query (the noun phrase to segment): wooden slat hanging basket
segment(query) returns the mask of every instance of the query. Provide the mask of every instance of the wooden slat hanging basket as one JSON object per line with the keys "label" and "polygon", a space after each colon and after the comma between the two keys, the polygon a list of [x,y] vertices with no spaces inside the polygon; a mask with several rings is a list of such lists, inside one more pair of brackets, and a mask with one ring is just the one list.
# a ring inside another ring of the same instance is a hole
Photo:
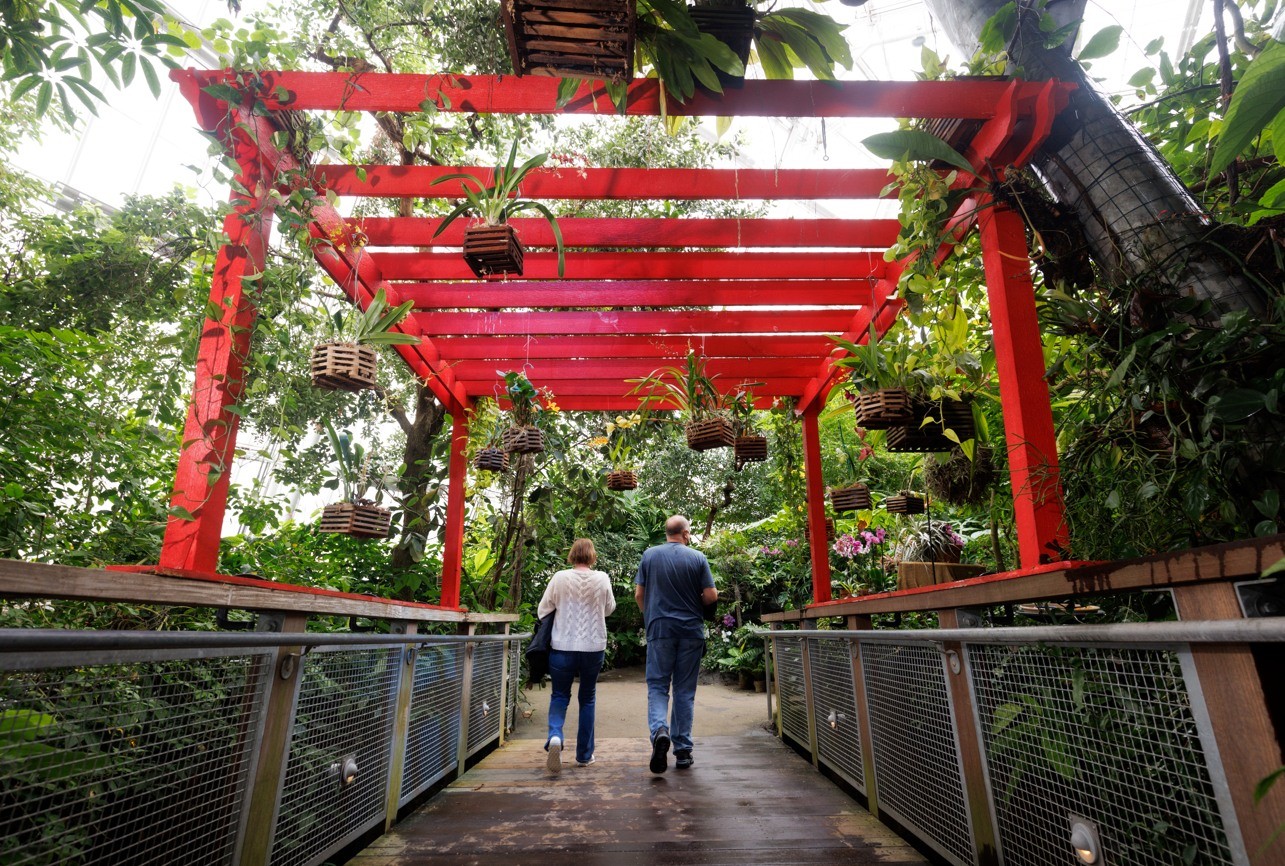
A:
{"label": "wooden slat hanging basket", "polygon": [[926,504],[923,498],[906,493],[901,493],[886,497],[883,502],[885,510],[890,513],[910,515],[925,513]]}
{"label": "wooden slat hanging basket", "polygon": [[315,346],[311,355],[310,366],[312,383],[315,387],[326,390],[340,390],[352,392],[376,388],[377,352],[373,346],[341,342],[327,342]]}
{"label": "wooden slat hanging basket", "polygon": [[391,524],[392,512],[377,505],[366,503],[345,502],[328,505],[323,508],[320,526],[320,532],[343,534],[359,538],[379,539],[387,538]]}
{"label": "wooden slat hanging basket", "polygon": [[[967,400],[961,401],[946,399],[938,402],[926,401],[915,404],[915,423],[906,426],[889,428],[886,435],[886,449],[891,452],[942,452],[951,450],[957,444],[943,434],[946,429],[953,430],[961,442],[975,437],[975,425],[970,404]],[[936,420],[927,424],[921,423],[926,416],[931,416]]]}
{"label": "wooden slat hanging basket", "polygon": [[544,75],[565,78],[581,78],[621,82],[632,79],[636,26],[636,0],[502,0],[501,9],[511,58],[517,75]]}
{"label": "wooden slat hanging basket", "polygon": [[717,448],[733,446],[736,438],[731,422],[727,418],[715,417],[701,421],[690,423],[685,427],[687,444],[690,449],[698,451],[705,451]]}
{"label": "wooden slat hanging basket", "polygon": [[479,452],[474,461],[475,469],[486,471],[502,472],[507,470],[509,462],[508,454],[502,448],[485,448]]}
{"label": "wooden slat hanging basket", "polygon": [[545,449],[543,433],[536,427],[527,425],[508,428],[502,434],[502,446],[505,452],[517,454],[542,453]]}
{"label": "wooden slat hanging basket", "polygon": [[832,507],[835,512],[840,513],[869,509],[873,506],[868,485],[857,483],[846,487],[838,488],[832,488],[829,492]]}
{"label": "wooden slat hanging basket", "polygon": [[636,473],[631,471],[616,470],[608,473],[606,477],[606,488],[613,491],[624,491],[636,489],[638,485]]}
{"label": "wooden slat hanging basket", "polygon": [[885,430],[892,427],[909,425],[914,422],[915,416],[909,392],[903,388],[888,388],[860,392],[853,399],[854,410],[857,426],[873,430]]}
{"label": "wooden slat hanging basket", "polygon": [[766,437],[758,436],[737,436],[734,441],[733,445],[736,467],[739,471],[747,462],[761,462],[766,460],[768,455],[768,443]]}
{"label": "wooden slat hanging basket", "polygon": [[524,250],[512,226],[507,224],[493,225],[476,224],[465,228],[463,247],[463,256],[470,269],[480,278],[495,275],[505,275],[522,276]]}

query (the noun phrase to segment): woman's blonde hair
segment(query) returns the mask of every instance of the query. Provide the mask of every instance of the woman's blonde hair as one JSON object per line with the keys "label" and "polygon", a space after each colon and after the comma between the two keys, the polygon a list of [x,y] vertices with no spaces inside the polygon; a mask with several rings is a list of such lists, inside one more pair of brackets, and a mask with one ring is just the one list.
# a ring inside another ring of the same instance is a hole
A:
{"label": "woman's blonde hair", "polygon": [[596,552],[592,541],[588,539],[582,538],[574,541],[570,549],[568,557],[568,562],[573,565],[582,565],[593,566],[596,562]]}

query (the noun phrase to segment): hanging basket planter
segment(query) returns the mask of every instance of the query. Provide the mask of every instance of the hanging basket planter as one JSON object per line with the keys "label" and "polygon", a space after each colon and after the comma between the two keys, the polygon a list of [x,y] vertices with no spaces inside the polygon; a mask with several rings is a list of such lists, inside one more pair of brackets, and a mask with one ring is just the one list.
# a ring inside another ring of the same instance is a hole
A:
{"label": "hanging basket planter", "polygon": [[841,513],[869,509],[873,506],[868,485],[857,483],[846,487],[838,488],[832,488],[829,493],[833,510],[837,513]]}
{"label": "hanging basket planter", "polygon": [[495,275],[508,275],[521,276],[523,272],[523,248],[512,226],[506,223],[497,225],[474,224],[464,230],[463,253],[465,261],[473,272],[480,278]]}
{"label": "hanging basket planter", "polygon": [[886,497],[883,502],[885,510],[890,513],[910,515],[924,513],[926,506],[923,498],[907,493],[901,493]]}
{"label": "hanging basket planter", "polygon": [[758,436],[737,436],[734,441],[733,446],[736,464],[738,469],[748,462],[757,462],[766,461],[768,454],[768,443],[766,437]]}
{"label": "hanging basket planter", "polygon": [[508,454],[500,448],[484,448],[475,458],[474,465],[476,469],[485,471],[502,472],[507,470],[509,461]]}
{"label": "hanging basket planter", "polygon": [[[753,43],[756,15],[753,7],[743,3],[734,3],[730,5],[701,5],[689,6],[688,12],[700,33],[708,34],[726,45],[740,59],[743,66],[748,64]],[[724,87],[740,88],[744,83],[744,76],[733,76],[718,68],[716,72],[720,83]]]}
{"label": "hanging basket planter", "polygon": [[508,428],[502,434],[502,447],[505,452],[516,454],[542,453],[545,449],[543,433],[536,427],[527,425]]}
{"label": "hanging basket planter", "polygon": [[[833,542],[837,538],[836,525],[833,518],[827,517],[825,520],[825,534],[827,543]],[[809,544],[811,544],[812,538],[810,524],[806,533]]]}
{"label": "hanging basket planter", "polygon": [[636,22],[636,3],[632,0],[596,0],[590,3],[565,0],[501,0],[501,11],[513,66],[518,75],[546,75],[563,78],[584,78],[620,82],[632,78]]}
{"label": "hanging basket planter", "polygon": [[727,419],[720,417],[713,417],[702,421],[690,423],[685,428],[687,444],[690,449],[697,451],[705,451],[717,448],[733,446],[736,439],[731,422]]}
{"label": "hanging basket planter", "polygon": [[388,536],[392,515],[392,511],[370,503],[360,502],[346,502],[328,505],[323,508],[319,531],[327,533],[344,534],[359,538],[383,539]]}
{"label": "hanging basket planter", "polygon": [[313,386],[325,390],[338,390],[354,392],[376,388],[377,352],[373,346],[360,344],[339,342],[329,342],[316,345],[313,349],[310,362],[311,377]]}
{"label": "hanging basket planter", "polygon": [[916,419],[909,392],[903,388],[888,388],[861,392],[853,400],[855,417],[857,426],[873,430],[884,430],[894,427],[911,425]]}
{"label": "hanging basket planter", "polygon": [[954,505],[968,505],[980,503],[987,497],[999,474],[995,465],[993,448],[981,446],[976,449],[972,461],[956,446],[944,461],[929,456],[924,463],[924,482],[927,489],[938,499]]}
{"label": "hanging basket planter", "polygon": [[[943,434],[946,429],[952,430],[961,442],[975,437],[975,426],[970,403],[966,400],[960,401],[947,399],[940,401],[920,401],[915,404],[915,421],[910,425],[889,428],[886,435],[886,449],[891,452],[940,452],[949,451],[957,444]],[[935,421],[923,425],[923,419],[931,415]]]}
{"label": "hanging basket planter", "polygon": [[616,470],[608,473],[606,477],[606,488],[613,491],[624,491],[636,489],[638,485],[636,473],[631,471]]}

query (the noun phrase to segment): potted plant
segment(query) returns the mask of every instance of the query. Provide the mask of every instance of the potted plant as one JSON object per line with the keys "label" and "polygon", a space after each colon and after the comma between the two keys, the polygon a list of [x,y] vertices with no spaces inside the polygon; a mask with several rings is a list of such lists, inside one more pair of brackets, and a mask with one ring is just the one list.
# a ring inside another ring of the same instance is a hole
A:
{"label": "potted plant", "polygon": [[[863,482],[851,482],[847,484],[831,488],[828,492],[833,510],[837,513],[842,513],[872,509],[872,500],[868,485]],[[854,477],[858,474],[856,462],[853,458],[851,451],[848,446],[841,426],[838,431],[841,445],[847,466],[849,478]],[[865,460],[871,451],[864,445],[859,453],[858,460]]]}
{"label": "potted plant", "polygon": [[389,310],[384,289],[379,289],[367,308],[350,321],[343,313],[335,313],[329,320],[336,339],[315,345],[310,361],[312,383],[316,387],[327,390],[359,391],[376,388],[377,353],[375,347],[379,345],[412,345],[419,342],[419,338],[409,334],[391,332],[392,328],[403,320],[413,307],[413,301],[407,301]]}
{"label": "potted plant", "polygon": [[624,491],[637,489],[637,462],[634,456],[634,448],[637,443],[643,419],[642,413],[635,413],[629,416],[617,416],[614,422],[608,424],[602,441],[606,449],[606,457],[610,468],[605,478],[606,487],[613,491]]}
{"label": "potted plant", "polygon": [[883,501],[884,509],[890,513],[908,515],[923,514],[926,509],[926,504],[924,499],[908,490],[903,490],[896,494],[886,497]]}
{"label": "potted plant", "polygon": [[511,58],[516,75],[550,75],[573,79],[597,79],[620,84],[632,78],[637,16],[635,0],[597,0],[593,3],[569,3],[564,0],[505,0],[500,6]]}
{"label": "potted plant", "polygon": [[892,427],[886,431],[885,448],[891,452],[942,452],[951,450],[954,446],[975,438],[976,430],[970,395],[965,395],[958,400],[946,395],[936,400],[921,396],[911,401],[916,422],[908,425]]}
{"label": "potted plant", "polygon": [[543,165],[548,158],[548,153],[537,154],[519,166],[515,166],[518,143],[515,138],[506,161],[492,169],[490,183],[485,183],[472,175],[463,173],[448,174],[434,180],[432,185],[454,180],[461,181],[465,198],[442,219],[434,233],[435,238],[459,217],[469,215],[479,218],[482,223],[470,225],[465,231],[463,254],[466,262],[479,278],[499,274],[521,275],[523,270],[523,249],[508,219],[518,212],[533,210],[544,216],[552,229],[558,254],[559,277],[564,276],[565,256],[561,229],[551,211],[544,204],[519,198],[520,184],[533,169]]}
{"label": "potted plant", "polygon": [[391,523],[391,511],[381,507],[375,501],[366,497],[366,493],[374,486],[378,497],[378,487],[369,482],[368,469],[369,458],[362,446],[353,442],[349,434],[337,432],[331,422],[327,419],[326,427],[336,458],[337,472],[335,477],[324,482],[323,487],[340,490],[344,501],[323,507],[320,532],[344,534],[360,538],[387,538]]}
{"label": "potted plant", "polygon": [[[772,3],[765,12],[761,7],[767,5],[759,0],[694,0],[689,12],[699,31],[713,36],[726,45],[745,67],[750,63],[752,48],[767,79],[792,79],[796,68],[807,67],[818,80],[834,80],[836,64],[848,69],[852,68],[852,55],[842,32],[846,27],[827,15],[800,8],[775,9]],[[735,86],[740,76],[719,72],[720,84]]]}
{"label": "potted plant", "polygon": [[958,580],[979,575],[985,570],[984,566],[959,563],[966,540],[948,523],[928,519],[920,523],[912,524],[900,536],[897,546],[899,588],[908,588]]}
{"label": "potted plant", "polygon": [[873,430],[882,430],[914,423],[915,418],[912,401],[912,386],[917,394],[925,384],[921,377],[912,383],[912,372],[917,369],[914,356],[906,345],[899,341],[881,342],[872,323],[869,327],[866,342],[859,344],[840,338],[835,339],[837,346],[847,351],[847,356],[833,360],[834,365],[851,370],[852,400],[857,426]]}
{"label": "potted plant", "polygon": [[768,454],[768,442],[766,437],[755,433],[755,402],[751,385],[745,384],[726,402],[731,413],[735,437],[733,445],[736,471],[740,471],[746,463],[766,461]]}
{"label": "potted plant", "polygon": [[697,451],[733,446],[735,438],[732,423],[724,414],[724,397],[716,388],[713,377],[705,374],[703,359],[690,349],[682,366],[673,366],[659,369],[637,383],[630,394],[641,394],[643,408],[664,402],[671,403],[680,413],[684,422],[688,447]]}
{"label": "potted plant", "polygon": [[478,452],[474,459],[475,468],[482,471],[503,472],[508,469],[509,461],[508,455],[504,449],[493,444],[489,444]]}
{"label": "potted plant", "polygon": [[929,454],[924,461],[924,484],[936,498],[954,505],[967,505],[979,503],[987,496],[998,475],[992,447],[981,445],[968,449],[956,445],[943,460]]}
{"label": "potted plant", "polygon": [[536,415],[541,411],[540,393],[522,372],[510,371],[503,373],[505,393],[511,402],[513,425],[503,431],[501,441],[504,452],[520,454],[539,453],[544,451],[544,440],[542,431],[535,424]]}
{"label": "potted plant", "polygon": [[886,549],[890,541],[884,528],[870,529],[861,521],[856,529],[838,535],[831,546],[834,556],[832,573],[835,577],[837,590],[853,597],[884,586],[887,581],[887,573],[884,566]]}

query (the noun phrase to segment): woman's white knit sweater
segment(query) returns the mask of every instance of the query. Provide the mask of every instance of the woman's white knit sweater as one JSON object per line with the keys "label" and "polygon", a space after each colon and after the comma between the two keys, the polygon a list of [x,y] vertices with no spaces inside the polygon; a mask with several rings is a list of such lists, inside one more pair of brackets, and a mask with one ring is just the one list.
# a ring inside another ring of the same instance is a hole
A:
{"label": "woman's white knit sweater", "polygon": [[556,572],[552,577],[538,606],[538,616],[543,617],[556,610],[551,642],[553,650],[572,652],[596,652],[605,650],[607,637],[605,617],[613,612],[616,605],[610,581],[605,572],[579,567]]}

